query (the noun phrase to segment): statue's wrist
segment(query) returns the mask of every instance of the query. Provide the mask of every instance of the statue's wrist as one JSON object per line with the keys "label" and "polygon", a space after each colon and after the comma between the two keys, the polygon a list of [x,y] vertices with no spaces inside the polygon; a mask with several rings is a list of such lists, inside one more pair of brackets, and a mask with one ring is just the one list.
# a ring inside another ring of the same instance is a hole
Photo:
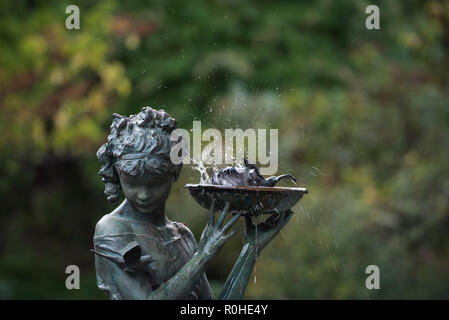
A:
{"label": "statue's wrist", "polygon": [[262,252],[263,247],[260,247],[262,246],[251,243],[246,243],[242,251],[242,254],[248,256],[254,256],[254,258],[257,258],[260,254],[261,250]]}
{"label": "statue's wrist", "polygon": [[265,244],[255,244],[257,243],[247,241],[246,243],[245,241],[246,246],[248,246],[248,248],[252,248],[258,251],[260,251],[267,245]]}
{"label": "statue's wrist", "polygon": [[202,267],[207,265],[211,258],[211,255],[204,252],[197,252],[193,257],[192,259],[196,262],[195,263]]}

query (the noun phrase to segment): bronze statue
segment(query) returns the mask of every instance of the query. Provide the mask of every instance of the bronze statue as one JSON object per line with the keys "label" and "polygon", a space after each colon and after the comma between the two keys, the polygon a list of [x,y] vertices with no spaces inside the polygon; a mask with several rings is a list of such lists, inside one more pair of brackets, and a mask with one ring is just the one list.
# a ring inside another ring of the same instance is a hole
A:
{"label": "bronze statue", "polygon": [[[96,152],[101,164],[100,174],[105,184],[105,195],[112,204],[117,204],[122,189],[126,199],[114,210],[105,216],[96,224],[94,239],[95,262],[98,287],[106,292],[110,299],[215,299],[205,273],[206,267],[230,237],[237,233],[236,229],[229,231],[239,218],[241,213],[229,213],[229,203],[215,220],[214,202],[210,207],[208,220],[198,244],[192,233],[184,224],[172,221],[165,216],[165,204],[173,183],[178,179],[183,163],[175,165],[170,160],[170,149],[176,142],[170,141],[170,134],[177,126],[176,120],[168,115],[164,110],[155,110],[146,106],[139,114],[128,117],[114,114],[108,141]],[[245,243],[239,256],[225,283],[218,299],[241,299],[246,289],[252,269],[260,252],[288,222],[294,211],[287,210],[271,216],[264,222],[257,225],[257,238],[256,228],[249,216],[245,216]],[[225,222],[227,215],[231,217]]]}

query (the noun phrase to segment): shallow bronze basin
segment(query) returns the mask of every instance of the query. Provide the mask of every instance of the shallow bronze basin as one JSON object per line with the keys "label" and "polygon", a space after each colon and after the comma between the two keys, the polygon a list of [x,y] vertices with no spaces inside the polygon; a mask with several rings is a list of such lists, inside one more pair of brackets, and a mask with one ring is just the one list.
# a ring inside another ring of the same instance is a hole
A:
{"label": "shallow bronze basin", "polygon": [[239,211],[243,214],[247,214],[256,215],[262,213],[273,213],[277,211],[281,212],[291,208],[301,199],[303,195],[308,193],[308,189],[302,188],[274,187],[234,186],[227,186],[207,184],[187,184],[185,187],[189,190],[194,199],[204,208],[209,209],[212,203],[212,199],[216,199],[215,210],[222,210],[226,202],[230,202],[230,211]]}

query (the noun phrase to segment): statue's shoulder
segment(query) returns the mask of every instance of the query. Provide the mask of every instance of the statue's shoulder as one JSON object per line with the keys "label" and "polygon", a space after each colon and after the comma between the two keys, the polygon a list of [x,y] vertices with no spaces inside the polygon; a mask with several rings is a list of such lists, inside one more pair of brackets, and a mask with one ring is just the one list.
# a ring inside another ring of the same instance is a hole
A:
{"label": "statue's shoulder", "polygon": [[196,246],[196,240],[193,233],[192,232],[185,223],[179,222],[173,222],[174,224],[180,232],[188,241]]}
{"label": "statue's shoulder", "polygon": [[95,237],[112,235],[117,234],[131,232],[131,228],[126,219],[121,217],[120,206],[110,213],[103,216],[97,223],[95,229]]}

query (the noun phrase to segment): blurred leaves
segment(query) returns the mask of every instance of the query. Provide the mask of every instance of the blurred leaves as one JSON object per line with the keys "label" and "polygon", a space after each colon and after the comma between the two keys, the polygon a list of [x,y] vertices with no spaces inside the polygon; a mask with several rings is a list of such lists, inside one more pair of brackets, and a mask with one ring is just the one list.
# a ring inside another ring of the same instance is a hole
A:
{"label": "blurred leaves", "polygon": [[[355,0],[302,2],[286,1],[153,1],[147,2],[77,1],[81,14],[81,30],[65,30],[67,0],[54,2],[17,0],[1,2],[0,37],[0,197],[2,201],[0,259],[0,298],[98,298],[104,295],[95,288],[93,258],[89,252],[95,221],[111,210],[103,196],[95,153],[108,134],[112,113],[134,114],[147,105],[166,109],[183,128],[190,129],[193,120],[203,120],[206,128],[279,128],[279,173],[291,172],[311,191],[294,209],[296,213],[284,231],[262,253],[247,294],[248,298],[448,298],[449,273],[447,230],[449,223],[449,77],[449,4],[444,1],[374,1],[381,9],[381,31],[366,31],[364,8],[372,2]],[[198,174],[186,167],[167,202],[168,217],[188,224],[198,238],[207,217],[183,188],[184,183],[198,183]],[[233,239],[207,270],[215,289],[223,282],[238,254],[242,239]],[[62,287],[67,264],[78,264],[85,275],[80,292],[69,292]],[[365,268],[374,263],[381,269],[381,290],[367,291]]]}

